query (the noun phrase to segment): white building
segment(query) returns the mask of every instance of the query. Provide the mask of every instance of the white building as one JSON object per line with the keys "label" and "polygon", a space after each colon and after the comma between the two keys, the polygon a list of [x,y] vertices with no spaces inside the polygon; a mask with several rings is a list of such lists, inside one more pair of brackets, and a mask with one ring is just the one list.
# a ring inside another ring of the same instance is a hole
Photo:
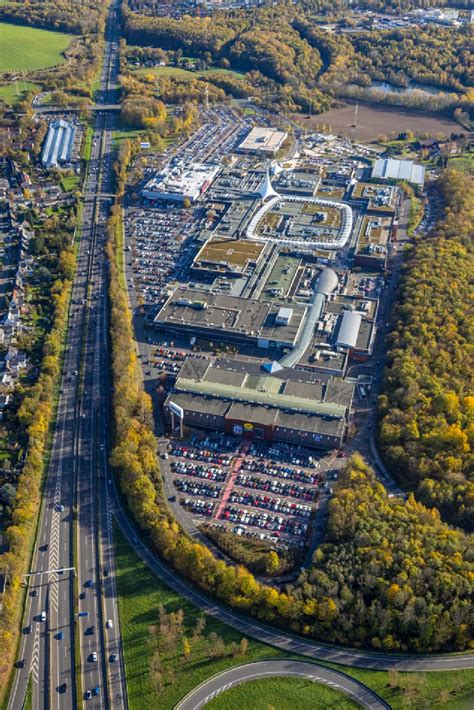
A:
{"label": "white building", "polygon": [[410,160],[398,160],[390,158],[386,159],[377,159],[374,163],[372,170],[371,177],[377,179],[383,179],[404,180],[411,183],[423,186],[425,175],[425,170],[424,166],[417,164]]}
{"label": "white building", "polygon": [[214,165],[193,163],[188,165],[181,164],[167,167],[147,182],[142,191],[143,197],[150,200],[161,200],[177,202],[182,202],[186,199],[195,202],[208,189],[220,168]]}
{"label": "white building", "polygon": [[254,127],[240,144],[238,149],[242,152],[263,155],[272,157],[279,151],[288,135],[285,131],[270,127]]}
{"label": "white building", "polygon": [[76,129],[73,124],[61,119],[52,122],[49,126],[45,141],[43,146],[41,158],[42,165],[47,168],[56,167],[61,164],[69,164],[71,161]]}

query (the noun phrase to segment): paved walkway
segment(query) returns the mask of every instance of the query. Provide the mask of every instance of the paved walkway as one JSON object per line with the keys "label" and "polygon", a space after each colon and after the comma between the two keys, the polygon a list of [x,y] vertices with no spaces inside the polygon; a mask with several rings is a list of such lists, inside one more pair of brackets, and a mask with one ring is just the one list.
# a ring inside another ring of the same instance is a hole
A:
{"label": "paved walkway", "polygon": [[247,440],[244,440],[241,446],[240,453],[235,459],[219,503],[216,513],[214,518],[219,519],[226,505],[234,484],[238,472],[248,452],[251,443]]}

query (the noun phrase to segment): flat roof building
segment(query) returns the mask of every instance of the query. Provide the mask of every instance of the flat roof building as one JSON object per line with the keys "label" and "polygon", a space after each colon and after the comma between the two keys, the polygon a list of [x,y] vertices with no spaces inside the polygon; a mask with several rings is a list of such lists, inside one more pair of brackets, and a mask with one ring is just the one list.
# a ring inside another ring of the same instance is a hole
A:
{"label": "flat roof building", "polygon": [[76,128],[73,124],[64,120],[60,119],[51,122],[49,126],[42,150],[41,159],[42,165],[46,168],[56,167],[59,165],[66,165],[71,162],[73,148]]}
{"label": "flat roof building", "polygon": [[225,295],[205,290],[187,288],[177,288],[161,308],[154,320],[154,325],[161,329],[181,334],[192,335],[212,340],[240,342],[255,345],[261,348],[283,347],[294,347],[303,325],[307,306],[296,304],[289,309],[281,309],[277,303]]}
{"label": "flat roof building", "polygon": [[390,158],[382,159],[375,160],[372,170],[371,177],[377,179],[383,179],[404,180],[411,183],[416,184],[422,187],[424,183],[425,171],[424,166],[416,164],[410,160],[398,160]]}
{"label": "flat roof building", "polygon": [[266,127],[254,127],[240,144],[239,147],[240,152],[264,155],[271,157],[275,155],[281,148],[288,135],[285,131],[280,130],[276,128]]}
{"label": "flat roof building", "polygon": [[219,166],[204,164],[192,163],[187,165],[179,164],[167,167],[162,171],[158,173],[146,183],[142,191],[143,198],[153,200],[161,200],[177,202],[182,202],[187,199],[194,203],[209,187],[219,170]]}
{"label": "flat roof building", "polygon": [[324,383],[303,372],[298,373],[299,379],[287,379],[287,371],[281,369],[272,375],[247,371],[245,362],[237,360],[230,365],[188,358],[184,364],[173,391],[165,401],[165,411],[172,420],[170,405],[174,404],[183,411],[183,421],[185,425],[224,431],[234,435],[245,435],[253,438],[288,442],[316,448],[332,448],[341,446],[345,432],[354,389],[353,384],[329,379]]}
{"label": "flat roof building", "polygon": [[197,276],[201,274],[222,275],[236,277],[246,274],[255,269],[265,248],[263,243],[249,240],[237,239],[219,239],[209,240],[200,250],[192,263],[192,273]]}

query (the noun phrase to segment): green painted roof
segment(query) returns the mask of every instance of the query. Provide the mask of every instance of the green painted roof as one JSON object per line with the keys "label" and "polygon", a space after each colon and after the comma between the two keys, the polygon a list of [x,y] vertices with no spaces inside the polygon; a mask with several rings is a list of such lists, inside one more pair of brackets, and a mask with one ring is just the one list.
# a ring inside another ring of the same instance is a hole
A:
{"label": "green painted roof", "polygon": [[178,391],[217,397],[234,401],[246,402],[306,413],[332,417],[340,419],[344,417],[346,409],[344,405],[331,403],[295,396],[238,387],[226,384],[188,379],[179,377],[175,386]]}

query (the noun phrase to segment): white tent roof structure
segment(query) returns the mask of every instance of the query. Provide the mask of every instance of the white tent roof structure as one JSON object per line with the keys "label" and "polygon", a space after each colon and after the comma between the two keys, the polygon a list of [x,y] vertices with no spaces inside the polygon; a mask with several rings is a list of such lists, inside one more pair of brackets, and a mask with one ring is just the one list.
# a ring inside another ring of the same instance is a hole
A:
{"label": "white tent roof structure", "polygon": [[278,193],[274,189],[271,182],[268,169],[267,169],[265,178],[259,190],[260,197],[264,201],[272,197],[278,197]]}

